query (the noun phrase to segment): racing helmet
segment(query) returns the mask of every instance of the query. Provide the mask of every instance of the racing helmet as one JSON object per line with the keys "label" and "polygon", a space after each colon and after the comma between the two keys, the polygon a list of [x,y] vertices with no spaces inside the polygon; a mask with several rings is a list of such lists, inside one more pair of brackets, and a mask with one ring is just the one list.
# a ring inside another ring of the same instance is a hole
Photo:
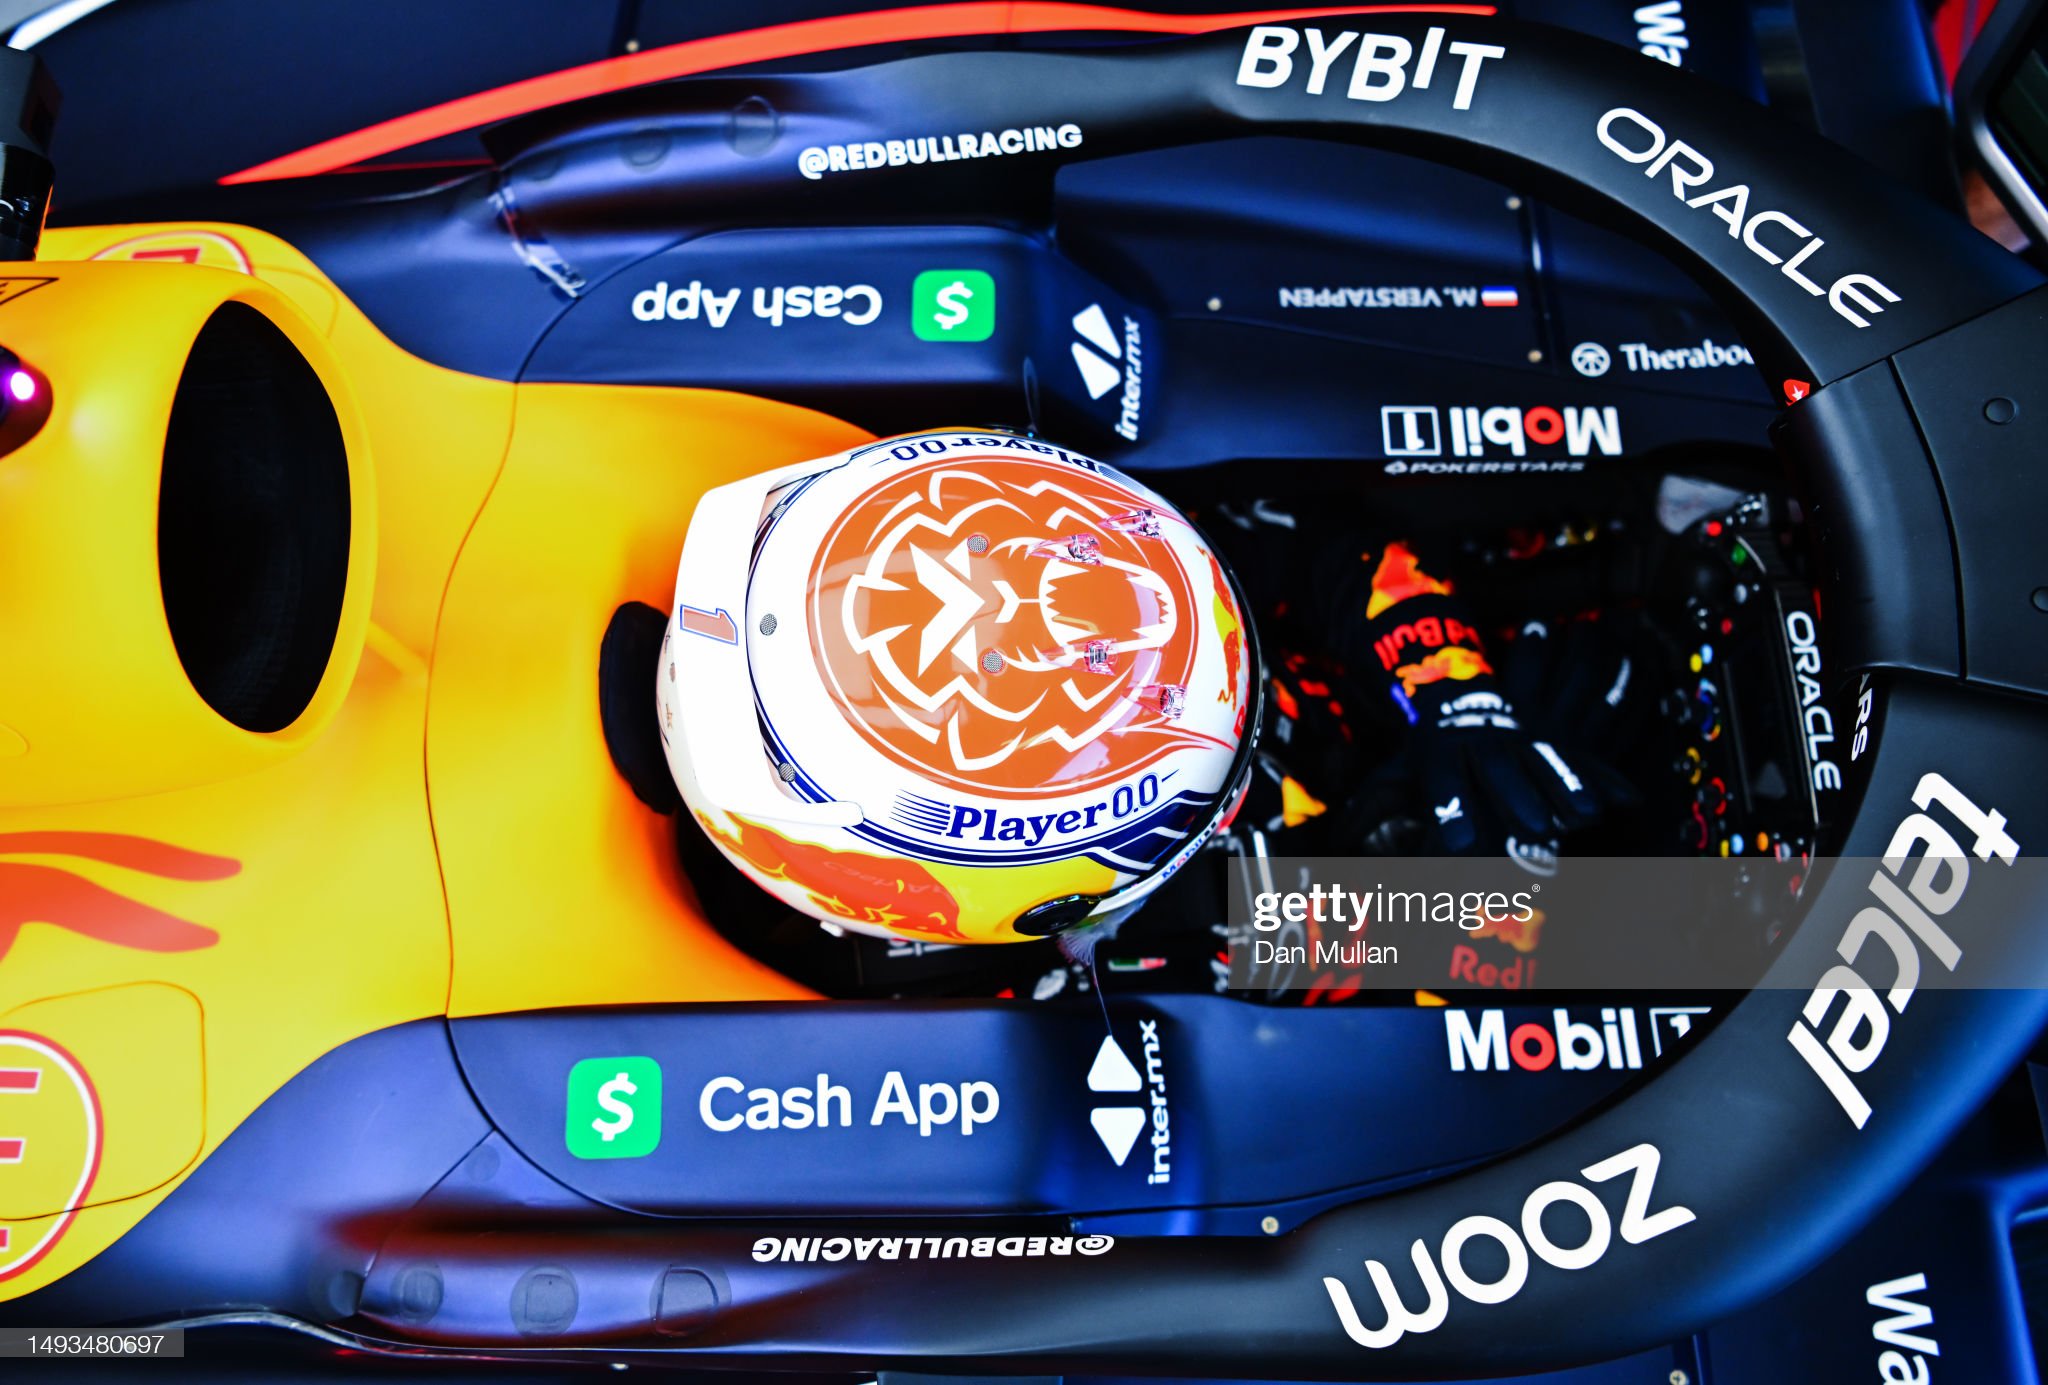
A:
{"label": "racing helmet", "polygon": [[1224,565],[1194,525],[1149,489],[1103,464],[1035,438],[993,431],[946,431],[895,437],[716,488],[701,497],[687,533],[657,676],[660,734],[686,809],[738,869],[791,907],[842,929],[942,944],[1016,941],[1122,917],[1168,878],[1234,810],[1249,779],[1262,685],[1247,608]]}

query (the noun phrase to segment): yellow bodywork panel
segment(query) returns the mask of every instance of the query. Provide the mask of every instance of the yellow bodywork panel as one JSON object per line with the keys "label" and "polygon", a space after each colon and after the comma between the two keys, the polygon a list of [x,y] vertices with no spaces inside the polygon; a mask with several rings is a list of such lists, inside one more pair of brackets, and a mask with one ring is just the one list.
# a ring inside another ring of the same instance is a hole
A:
{"label": "yellow bodywork panel", "polygon": [[[51,230],[30,272],[51,282],[0,294],[0,343],[50,373],[54,406],[43,433],[0,460],[0,622],[37,620],[27,655],[0,641],[0,1231],[0,1300],[31,1291],[85,1262],[123,1235],[277,1089],[327,1051],[369,1032],[422,1017],[628,1002],[800,998],[807,993],[730,947],[701,918],[673,857],[672,824],[641,807],[610,765],[598,722],[597,651],[614,609],[632,599],[668,610],[680,544],[701,491],[744,474],[839,450],[866,434],[816,412],[724,392],[496,382],[438,368],[393,345],[307,258],[276,237],[238,226],[197,224]],[[249,300],[306,350],[345,418],[359,518],[340,642],[314,707],[275,738],[207,723],[205,703],[163,671],[176,666],[155,586],[155,480],[170,389],[207,303]],[[149,656],[141,686],[95,684],[95,668],[111,678]],[[117,389],[100,378],[110,361],[140,373]],[[156,763],[142,731],[167,740]]]}
{"label": "yellow bodywork panel", "polygon": [[[33,1097],[9,1103],[8,1134],[37,1155],[36,1161],[20,1160],[30,1176],[18,1186],[0,1183],[0,1221],[41,1217],[57,1211],[132,1198],[164,1184],[191,1165],[201,1150],[205,1109],[201,1006],[194,995],[178,987],[148,981],[31,1002],[0,1016],[0,1032],[37,1033],[61,1048],[80,1072],[90,1074],[90,1095],[66,1080],[62,1062],[47,1056],[39,1064],[23,1041],[0,1038],[0,1066],[16,1071],[41,1068]],[[45,1139],[68,1142],[93,1121],[85,1106],[95,1105],[100,1150],[89,1189],[77,1196],[64,1175],[84,1152],[64,1142],[53,1152],[40,1144]],[[147,1047],[132,1042],[137,1032],[150,1036]]]}
{"label": "yellow bodywork panel", "polygon": [[[23,745],[0,764],[0,808],[137,796],[275,765],[317,740],[347,694],[369,612],[378,539],[377,500],[362,421],[339,358],[285,295],[246,274],[202,266],[150,263],[37,264],[49,280],[0,302],[0,340],[49,379],[50,414],[38,432],[0,458],[0,644],[6,663],[0,682],[0,719]],[[233,303],[265,315],[310,363],[335,405],[341,436],[352,458],[349,573],[333,659],[306,709],[289,725],[263,735],[245,731],[217,715],[187,680],[166,621],[158,573],[156,533],[167,423],[191,345],[215,313]]]}
{"label": "yellow bodywork panel", "polygon": [[565,385],[522,385],[512,454],[458,564],[447,595],[432,682],[427,760],[458,959],[449,1011],[458,1015],[575,1004],[802,997],[808,993],[728,946],[698,915],[675,862],[672,821],[647,812],[611,767],[598,716],[597,651],[614,609],[631,599],[669,610],[678,555],[697,496],[712,485],[853,445],[867,435],[818,415],[727,393]]}

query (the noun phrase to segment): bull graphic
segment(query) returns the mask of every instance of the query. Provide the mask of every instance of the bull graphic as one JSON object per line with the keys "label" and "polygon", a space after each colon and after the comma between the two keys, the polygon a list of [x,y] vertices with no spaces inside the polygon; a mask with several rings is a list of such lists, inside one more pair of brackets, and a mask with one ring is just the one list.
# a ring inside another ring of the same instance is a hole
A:
{"label": "bull graphic", "polygon": [[699,822],[725,849],[769,878],[787,881],[805,890],[819,907],[848,920],[937,940],[966,942],[958,925],[959,905],[949,890],[918,862],[908,859],[837,850],[788,838],[760,824],[734,816],[738,835],[722,832],[706,815],[699,813]]}

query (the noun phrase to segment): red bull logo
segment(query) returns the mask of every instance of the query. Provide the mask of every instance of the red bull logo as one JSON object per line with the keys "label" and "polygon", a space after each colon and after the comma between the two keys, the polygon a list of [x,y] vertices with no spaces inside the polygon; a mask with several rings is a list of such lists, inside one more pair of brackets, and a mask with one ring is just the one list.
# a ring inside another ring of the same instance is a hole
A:
{"label": "red bull logo", "polygon": [[4,858],[23,855],[68,856],[166,879],[207,882],[232,877],[242,869],[238,860],[188,850],[146,837],[100,832],[43,831],[0,834],[0,960],[4,958],[25,924],[42,923],[119,946],[155,952],[188,951],[212,946],[219,939],[216,931],[127,897],[63,867]]}
{"label": "red bull logo", "polygon": [[951,892],[916,861],[833,849],[793,840],[757,823],[734,817],[740,833],[736,836],[720,831],[704,814],[698,814],[701,825],[723,847],[768,878],[790,882],[802,888],[820,908],[850,921],[946,941],[967,941],[958,924],[959,906]]}
{"label": "red bull logo", "polygon": [[1405,543],[1395,541],[1385,549],[1373,576],[1367,614],[1370,620],[1401,601],[1427,594],[1450,595],[1452,586],[1422,572],[1418,559]]}
{"label": "red bull logo", "polygon": [[1465,681],[1491,672],[1490,665],[1481,653],[1461,646],[1447,646],[1425,656],[1419,661],[1402,665],[1394,670],[1406,693],[1411,696],[1421,687],[1442,681]]}
{"label": "red bull logo", "polygon": [[1222,637],[1226,667],[1225,684],[1215,700],[1227,703],[1234,699],[1241,674],[1243,657],[1243,625],[1228,582],[1219,563],[1212,554],[1209,561],[1213,589],[1212,614],[1216,629]]}
{"label": "red bull logo", "polygon": [[1526,919],[1511,911],[1487,912],[1469,935],[1474,938],[1493,938],[1524,954],[1532,952],[1538,947],[1545,916],[1541,909],[1530,909]]}
{"label": "red bull logo", "polygon": [[[1479,632],[1467,623],[1448,615],[1430,614],[1399,623],[1374,640],[1374,650],[1384,670],[1399,679],[1406,694],[1412,698],[1418,688],[1445,681],[1464,681],[1492,673]],[[1373,576],[1367,614],[1374,619],[1403,602],[1421,597],[1452,595],[1452,586],[1425,573],[1411,550],[1401,542],[1388,545]],[[1414,647],[1427,651],[1419,658],[1407,657]]]}
{"label": "red bull logo", "polygon": [[[968,461],[939,460],[895,474],[850,505],[824,543],[810,580],[814,650],[833,698],[854,727],[886,756],[924,778],[983,794],[1066,795],[1120,783],[1180,747],[1221,742],[1175,724],[1185,711],[1205,616],[1172,542],[1189,532],[1185,521],[1094,471],[1039,460],[976,457]],[[1220,597],[1217,604],[1237,640],[1242,633],[1235,605]]]}

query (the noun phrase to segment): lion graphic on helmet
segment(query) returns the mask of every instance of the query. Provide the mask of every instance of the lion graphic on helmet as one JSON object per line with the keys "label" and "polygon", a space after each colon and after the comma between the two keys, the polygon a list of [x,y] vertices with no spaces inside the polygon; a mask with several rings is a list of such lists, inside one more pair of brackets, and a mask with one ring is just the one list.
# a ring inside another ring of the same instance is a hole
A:
{"label": "lion graphic on helmet", "polygon": [[1178,727],[1198,646],[1193,585],[1163,531],[1186,521],[1165,507],[1132,507],[1131,493],[1086,469],[979,458],[971,468],[944,460],[892,476],[851,504],[820,552],[811,582],[814,640],[836,700],[858,730],[892,757],[921,773],[977,790],[1072,792],[1116,780],[1201,735]]}

